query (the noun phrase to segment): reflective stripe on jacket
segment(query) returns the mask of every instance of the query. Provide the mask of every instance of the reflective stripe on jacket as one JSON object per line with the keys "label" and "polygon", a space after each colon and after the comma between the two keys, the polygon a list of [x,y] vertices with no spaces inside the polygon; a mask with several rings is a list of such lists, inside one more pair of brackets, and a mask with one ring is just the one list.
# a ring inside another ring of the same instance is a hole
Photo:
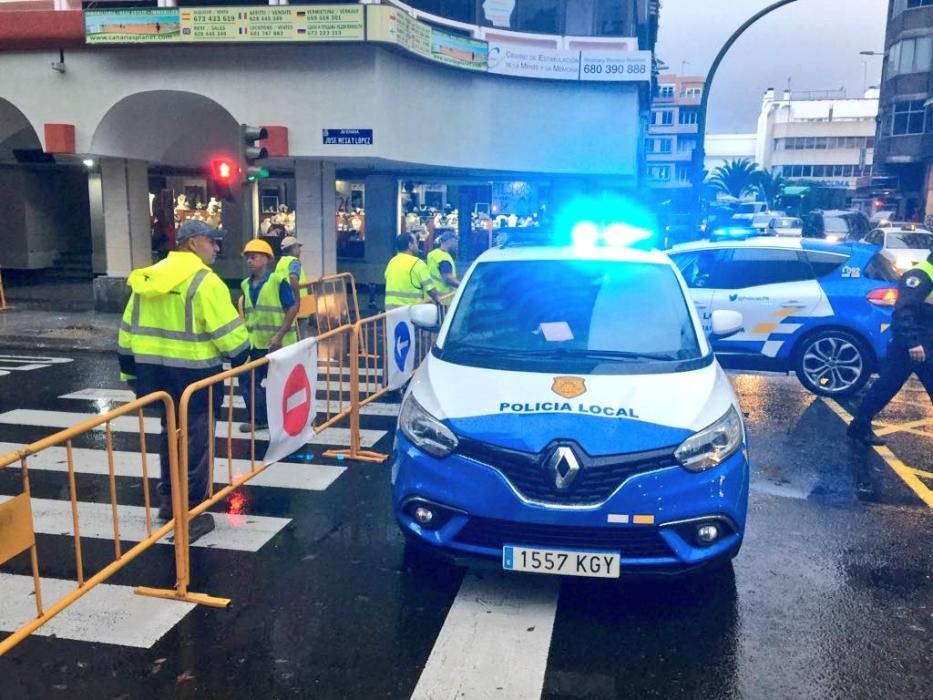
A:
{"label": "reflective stripe on jacket", "polygon": [[166,258],[152,266],[134,270],[127,279],[132,293],[123,315],[118,336],[118,348],[122,379],[128,379],[136,377],[136,364],[143,364],[188,370],[213,370],[221,365],[224,357],[232,359],[250,349],[247,331],[231,300],[229,290],[223,281],[193,253],[173,250]]}
{"label": "reflective stripe on jacket", "polygon": [[[243,310],[251,344],[254,349],[269,349],[274,335],[279,332],[285,320],[286,310],[282,308],[279,291],[282,281],[288,282],[288,277],[273,271],[264,282],[257,297],[257,302],[254,307],[250,293],[250,277],[240,283],[243,294]],[[297,332],[294,326],[282,337],[282,347],[298,342]]]}
{"label": "reflective stripe on jacket", "polygon": [[386,286],[385,301],[386,309],[419,303],[427,298],[427,292],[434,289],[435,285],[432,280],[426,264],[420,259],[408,253],[401,252],[395,255],[389,262],[385,271]]}
{"label": "reflective stripe on jacket", "polygon": [[448,262],[451,266],[452,271],[451,274],[456,278],[456,265],[452,256],[447,252],[437,247],[429,253],[427,257],[427,265],[434,285],[440,295],[444,296],[454,291],[455,288],[447,283],[440,271],[440,266],[442,262]]}

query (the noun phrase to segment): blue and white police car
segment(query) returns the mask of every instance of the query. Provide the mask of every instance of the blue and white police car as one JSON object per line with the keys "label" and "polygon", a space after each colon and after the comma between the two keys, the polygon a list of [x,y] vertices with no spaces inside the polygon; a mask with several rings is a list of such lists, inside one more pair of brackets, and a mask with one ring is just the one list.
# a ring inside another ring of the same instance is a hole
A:
{"label": "blue and white police car", "polygon": [[[663,253],[601,245],[595,237],[589,247],[502,247],[485,252],[467,272],[431,351],[414,376],[402,404],[393,459],[392,488],[395,516],[410,544],[461,558],[476,556],[500,560],[503,569],[561,575],[619,578],[629,572],[674,573],[728,561],[740,550],[746,520],[749,468],[744,423],[730,383],[718,364],[680,272]],[[742,327],[741,316],[733,311],[711,314],[710,332],[726,335]],[[437,311],[432,304],[412,307],[413,322],[425,328],[436,323]]]}
{"label": "blue and white police car", "polygon": [[731,368],[787,372],[794,371],[805,388],[820,395],[841,396],[860,390],[885,354],[890,335],[891,316],[897,297],[897,272],[880,256],[878,247],[859,243],[832,243],[821,240],[762,237],[718,242],[702,241],[680,245],[667,251],[685,278],[695,305],[707,328],[716,310],[740,311],[746,325],[741,333],[711,340],[721,364]]}

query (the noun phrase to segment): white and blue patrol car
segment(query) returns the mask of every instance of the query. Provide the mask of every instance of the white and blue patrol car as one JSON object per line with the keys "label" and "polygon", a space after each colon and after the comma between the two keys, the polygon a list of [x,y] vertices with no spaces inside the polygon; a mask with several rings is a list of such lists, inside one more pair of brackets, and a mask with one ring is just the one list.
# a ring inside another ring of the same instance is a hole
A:
{"label": "white and blue patrol car", "polygon": [[[411,546],[432,548],[456,558],[474,556],[498,559],[505,570],[615,578],[629,571],[678,572],[732,559],[740,549],[746,519],[749,473],[744,424],[731,385],[717,362],[682,277],[669,258],[661,253],[594,245],[583,250],[573,247],[505,247],[484,252],[467,274],[451,306],[433,348],[412,379],[401,409],[391,474],[395,516]],[[726,312],[710,316],[711,331],[725,335],[741,328],[740,314]],[[421,304],[412,309],[413,322],[424,327],[436,322],[436,307]]]}
{"label": "white and blue patrol car", "polygon": [[713,348],[724,367],[795,372],[803,385],[814,393],[839,397],[860,390],[886,352],[893,308],[897,298],[897,273],[879,253],[879,247],[860,243],[834,243],[821,240],[757,237],[748,239],[716,242],[702,241],[676,246],[667,252],[683,274],[696,307],[707,328],[716,310],[740,311],[746,324],[742,332],[726,338],[713,338]]}

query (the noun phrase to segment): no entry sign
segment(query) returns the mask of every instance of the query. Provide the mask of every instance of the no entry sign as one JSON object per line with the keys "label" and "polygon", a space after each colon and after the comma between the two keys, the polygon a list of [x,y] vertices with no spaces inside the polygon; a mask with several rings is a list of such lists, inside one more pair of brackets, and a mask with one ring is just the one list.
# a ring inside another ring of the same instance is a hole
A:
{"label": "no entry sign", "polygon": [[277,461],[302,448],[314,435],[312,424],[315,414],[315,382],[317,374],[317,342],[315,338],[310,338],[272,353],[268,357],[270,362],[266,388],[270,436],[270,442],[264,460],[267,464]]}

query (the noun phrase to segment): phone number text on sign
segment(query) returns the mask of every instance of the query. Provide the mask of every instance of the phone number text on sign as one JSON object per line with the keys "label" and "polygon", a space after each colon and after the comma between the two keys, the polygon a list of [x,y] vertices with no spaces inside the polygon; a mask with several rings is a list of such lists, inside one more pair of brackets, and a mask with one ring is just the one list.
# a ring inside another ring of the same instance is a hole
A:
{"label": "phone number text on sign", "polygon": [[649,81],[651,77],[651,53],[646,51],[638,51],[625,54],[613,53],[582,52],[580,80],[587,81],[627,82],[632,81]]}

